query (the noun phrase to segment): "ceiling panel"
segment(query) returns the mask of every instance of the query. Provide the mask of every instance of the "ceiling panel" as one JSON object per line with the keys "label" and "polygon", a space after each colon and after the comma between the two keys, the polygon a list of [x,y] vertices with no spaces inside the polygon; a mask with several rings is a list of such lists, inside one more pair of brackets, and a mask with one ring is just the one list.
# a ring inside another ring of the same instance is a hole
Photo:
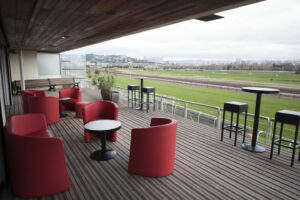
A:
{"label": "ceiling panel", "polygon": [[77,48],[88,45],[93,44],[158,27],[190,19],[197,18],[226,10],[261,1],[262,0],[146,0],[142,1],[138,0],[37,0],[0,0],[0,15],[3,27],[10,44],[11,48],[21,48],[31,50],[54,52],[59,52]]}

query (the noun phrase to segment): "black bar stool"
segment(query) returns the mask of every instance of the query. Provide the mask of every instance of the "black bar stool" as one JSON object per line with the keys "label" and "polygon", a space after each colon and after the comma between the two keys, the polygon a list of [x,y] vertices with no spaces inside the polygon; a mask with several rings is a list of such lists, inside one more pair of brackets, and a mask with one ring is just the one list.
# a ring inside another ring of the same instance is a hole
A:
{"label": "black bar stool", "polygon": [[[234,146],[236,146],[237,138],[237,133],[243,131],[243,144],[245,141],[245,137],[247,118],[248,108],[248,104],[246,103],[244,103],[232,101],[233,102],[228,102],[224,103],[223,118],[222,122],[221,137],[221,141],[223,141],[223,137],[224,129],[229,131],[230,133],[230,139],[232,131],[236,132],[235,133],[235,137]],[[245,128],[239,127],[239,114],[243,113],[244,111],[245,112],[245,116],[244,127]],[[231,119],[230,124],[229,126],[225,126],[225,115],[226,111],[232,112],[231,113]],[[237,113],[237,117],[236,124],[237,125],[233,126],[233,113]]]}
{"label": "black bar stool", "polygon": [[[141,98],[137,98],[136,92],[137,94],[137,91],[139,96],[140,94],[139,89],[140,91],[140,86],[138,85],[128,85],[128,106],[129,108],[129,103],[131,100],[131,105],[133,109],[133,100],[135,104],[136,107],[136,101]],[[130,98],[130,94],[131,92],[131,96]]]}
{"label": "black bar stool", "polygon": [[[293,167],[295,154],[296,153],[296,149],[300,147],[300,142],[297,142],[298,136],[298,130],[300,123],[300,112],[293,111],[287,110],[281,110],[276,112],[275,117],[274,129],[273,133],[271,151],[270,155],[270,159],[272,159],[273,154],[274,144],[278,145],[278,155],[280,154],[280,150],[281,146],[283,146],[290,149],[293,149],[291,164],[291,167]],[[294,140],[283,138],[282,139],[283,125],[284,123],[297,126],[296,127],[294,138]],[[276,128],[277,122],[281,122],[280,134],[279,139],[275,140],[276,132]],[[293,145],[292,147],[289,146],[281,143],[282,141],[287,142]],[[300,150],[299,153],[298,161],[300,161]]]}
{"label": "black bar stool", "polygon": [[[145,103],[144,102],[142,103],[147,105],[147,113],[149,110],[149,105],[152,104],[153,104],[153,111],[155,111],[155,88],[153,87],[143,87],[142,90],[142,92],[147,94],[147,99]],[[150,94],[153,93],[153,102],[150,102]]]}

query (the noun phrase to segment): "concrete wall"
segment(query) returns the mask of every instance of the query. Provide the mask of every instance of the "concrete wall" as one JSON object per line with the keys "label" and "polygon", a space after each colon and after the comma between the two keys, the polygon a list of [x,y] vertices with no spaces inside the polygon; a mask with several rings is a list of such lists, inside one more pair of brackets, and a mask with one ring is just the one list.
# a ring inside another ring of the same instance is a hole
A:
{"label": "concrete wall", "polygon": [[[23,54],[24,74],[24,78],[27,79],[39,79],[38,75],[37,56],[37,52],[35,51],[29,51],[23,50]],[[19,59],[19,54],[17,53],[11,53],[10,55],[11,73],[12,77],[12,81],[15,80],[20,80],[20,76]]]}

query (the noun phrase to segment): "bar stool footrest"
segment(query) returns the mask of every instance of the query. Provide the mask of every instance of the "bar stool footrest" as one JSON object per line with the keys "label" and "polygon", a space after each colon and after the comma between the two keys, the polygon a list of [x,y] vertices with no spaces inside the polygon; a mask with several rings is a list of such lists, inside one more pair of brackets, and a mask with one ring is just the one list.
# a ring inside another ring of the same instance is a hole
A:
{"label": "bar stool footrest", "polygon": [[[224,130],[231,131],[235,132],[236,130],[236,126],[226,126],[225,125]],[[245,130],[244,129],[243,127],[238,127],[238,128],[237,132],[241,132]]]}
{"label": "bar stool footrest", "polygon": [[[285,147],[291,149],[294,147],[283,144],[279,144],[280,139],[278,139],[274,141],[275,146],[276,145]],[[284,138],[280,140],[283,141],[293,144],[295,142],[293,140]],[[296,149],[300,147],[300,142],[296,142],[296,148],[295,146]]]}

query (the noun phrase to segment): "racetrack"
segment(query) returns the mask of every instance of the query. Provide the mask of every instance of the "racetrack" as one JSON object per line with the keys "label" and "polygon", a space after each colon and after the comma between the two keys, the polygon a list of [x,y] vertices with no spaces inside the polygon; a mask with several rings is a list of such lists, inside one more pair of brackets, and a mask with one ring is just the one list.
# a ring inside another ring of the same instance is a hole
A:
{"label": "racetrack", "polygon": [[[160,81],[177,83],[202,87],[216,88],[221,89],[239,91],[241,90],[241,87],[266,87],[270,88],[270,86],[265,86],[262,84],[250,85],[252,84],[244,84],[228,82],[215,81],[201,80],[189,79],[173,77],[149,75],[141,74],[132,74],[120,72],[115,72],[116,74],[117,75],[129,77],[134,78],[144,77],[151,80],[155,80]],[[300,89],[288,88],[283,87],[277,88],[279,87],[272,87],[275,88],[280,89],[280,93],[274,96],[276,96],[285,98],[300,99]]]}

